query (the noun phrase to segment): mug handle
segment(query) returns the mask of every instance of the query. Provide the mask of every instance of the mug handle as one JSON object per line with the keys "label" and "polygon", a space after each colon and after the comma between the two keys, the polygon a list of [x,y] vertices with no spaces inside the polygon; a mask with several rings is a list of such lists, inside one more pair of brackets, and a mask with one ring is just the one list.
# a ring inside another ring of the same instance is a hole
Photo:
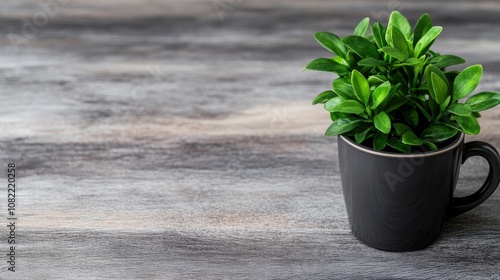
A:
{"label": "mug handle", "polygon": [[465,197],[455,198],[452,199],[450,216],[448,217],[451,218],[464,213],[476,207],[482,203],[494,193],[500,181],[500,156],[497,150],[491,145],[487,143],[478,141],[474,141],[465,144],[462,159],[462,165],[469,157],[476,156],[480,156],[486,159],[489,164],[489,172],[485,182],[483,184],[480,189],[473,194]]}

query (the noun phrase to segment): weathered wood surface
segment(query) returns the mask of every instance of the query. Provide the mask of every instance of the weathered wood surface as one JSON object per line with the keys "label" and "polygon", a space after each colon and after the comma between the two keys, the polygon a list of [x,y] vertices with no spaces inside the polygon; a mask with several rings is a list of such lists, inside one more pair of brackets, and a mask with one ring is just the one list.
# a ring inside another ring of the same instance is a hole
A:
{"label": "weathered wood surface", "polygon": [[[396,6],[413,20],[427,10],[445,30],[435,48],[467,57],[469,63],[483,63],[485,70],[483,89],[500,90],[500,5],[493,1],[269,1],[259,0],[225,1],[234,7],[218,15],[211,1],[61,1],[35,30],[23,29],[23,19],[33,22],[35,14],[44,12],[38,1],[1,1],[0,26],[3,36],[0,45],[0,102],[0,156],[4,181],[7,162],[17,162],[18,182],[17,273],[6,272],[7,228],[2,226],[0,279],[395,279],[500,279],[500,191],[478,208],[446,223],[440,239],[426,250],[407,253],[388,253],[362,246],[349,232],[339,180],[335,139],[322,136],[329,120],[322,108],[309,106],[313,96],[329,86],[330,75],[300,71],[311,58],[328,55],[311,39],[314,31],[331,30],[345,36],[364,16],[383,16]],[[473,158],[463,167],[459,186],[461,195],[472,192],[486,175],[485,162]],[[471,139],[485,140],[500,148],[500,108],[484,113],[482,135]],[[6,192],[4,187],[1,218],[6,219]],[[25,40],[11,41],[8,33],[23,36]]]}

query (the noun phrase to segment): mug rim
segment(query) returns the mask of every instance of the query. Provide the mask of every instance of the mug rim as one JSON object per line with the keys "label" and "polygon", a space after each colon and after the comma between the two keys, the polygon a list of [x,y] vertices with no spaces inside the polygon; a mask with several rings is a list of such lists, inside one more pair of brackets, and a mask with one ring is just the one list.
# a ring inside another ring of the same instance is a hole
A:
{"label": "mug rim", "polygon": [[344,142],[356,149],[374,155],[386,157],[397,158],[411,158],[430,157],[446,153],[454,149],[460,145],[463,141],[465,137],[464,133],[460,133],[459,137],[455,139],[455,141],[448,145],[443,148],[433,151],[414,153],[407,154],[401,153],[381,151],[378,151],[362,145],[358,144],[348,137],[340,135],[339,136]]}

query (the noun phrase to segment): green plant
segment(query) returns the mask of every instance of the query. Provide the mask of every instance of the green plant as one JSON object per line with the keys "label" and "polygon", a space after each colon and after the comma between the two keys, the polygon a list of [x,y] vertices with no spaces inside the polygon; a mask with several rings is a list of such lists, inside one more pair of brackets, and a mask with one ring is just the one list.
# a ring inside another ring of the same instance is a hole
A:
{"label": "green plant", "polygon": [[[363,19],[354,30],[354,34],[341,39],[331,32],[317,32],[314,36],[318,43],[327,50],[336,55],[332,58],[319,58],[310,62],[304,69],[332,72],[339,76],[332,82],[332,89],[321,93],[314,99],[313,104],[323,103],[333,122],[324,134],[328,136],[343,135],[353,138],[358,143],[365,145],[372,145],[375,150],[395,150],[409,154],[413,148],[425,148],[435,150],[460,132],[475,135],[480,132],[480,126],[477,120],[480,116],[480,111],[492,108],[500,103],[500,94],[495,92],[481,92],[470,97],[463,103],[458,102],[471,94],[479,84],[483,71],[481,65],[474,65],[466,68],[462,71],[446,70],[450,66],[465,63],[465,59],[452,55],[442,55],[429,49],[443,29],[439,26],[433,26],[429,15],[425,14],[418,20],[413,31],[409,22],[401,13],[395,11],[391,13],[387,28],[378,22],[370,26],[369,18]],[[371,34],[366,33],[371,28]]]}

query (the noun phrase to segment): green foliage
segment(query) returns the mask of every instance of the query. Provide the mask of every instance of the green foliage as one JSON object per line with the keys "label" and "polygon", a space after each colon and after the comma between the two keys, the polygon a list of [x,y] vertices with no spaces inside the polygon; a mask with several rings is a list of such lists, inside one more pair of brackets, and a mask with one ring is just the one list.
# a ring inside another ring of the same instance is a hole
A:
{"label": "green foliage", "polygon": [[321,46],[334,55],[332,58],[321,58],[311,61],[304,69],[331,72],[339,75],[333,80],[332,88],[321,93],[314,99],[313,104],[323,104],[333,122],[324,134],[329,136],[344,135],[352,138],[358,143],[371,146],[377,150],[389,150],[409,153],[415,148],[436,150],[445,142],[461,132],[474,135],[480,133],[480,126],[477,120],[480,116],[479,112],[492,108],[500,104],[500,93],[492,92],[482,92],[471,96],[463,102],[459,102],[474,92],[479,84],[483,73],[481,65],[470,66],[461,71],[446,70],[448,67],[464,63],[465,59],[452,55],[442,55],[429,49],[442,31],[442,27],[433,25],[429,15],[425,14],[420,17],[413,30],[408,20],[400,13],[396,11],[391,14],[387,27],[377,22],[370,26],[370,18],[365,18],[356,26],[353,35],[340,38],[331,32],[318,32],[313,35]]}

